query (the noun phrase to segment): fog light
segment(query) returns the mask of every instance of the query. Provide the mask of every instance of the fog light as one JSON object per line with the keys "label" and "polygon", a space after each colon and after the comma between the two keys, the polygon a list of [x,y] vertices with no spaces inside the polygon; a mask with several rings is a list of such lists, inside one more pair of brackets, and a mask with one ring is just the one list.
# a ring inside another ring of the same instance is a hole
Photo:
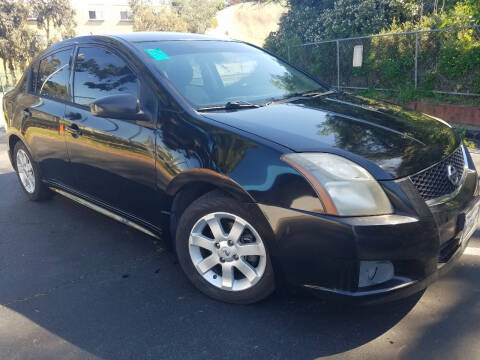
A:
{"label": "fog light", "polygon": [[389,261],[361,261],[360,264],[359,280],[358,287],[365,287],[383,283],[392,279],[394,275],[394,268],[393,264]]}

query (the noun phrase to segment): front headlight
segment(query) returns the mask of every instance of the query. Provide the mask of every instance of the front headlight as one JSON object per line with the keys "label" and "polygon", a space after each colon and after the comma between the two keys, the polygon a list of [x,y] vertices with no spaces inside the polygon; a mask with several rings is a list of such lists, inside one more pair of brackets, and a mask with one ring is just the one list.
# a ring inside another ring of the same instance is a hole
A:
{"label": "front headlight", "polygon": [[312,185],[323,204],[325,212],[332,215],[349,216],[361,216],[391,214],[393,210],[391,204],[382,188],[367,170],[353,162],[337,155],[326,153],[294,153],[281,156],[282,160],[286,162],[302,174]]}

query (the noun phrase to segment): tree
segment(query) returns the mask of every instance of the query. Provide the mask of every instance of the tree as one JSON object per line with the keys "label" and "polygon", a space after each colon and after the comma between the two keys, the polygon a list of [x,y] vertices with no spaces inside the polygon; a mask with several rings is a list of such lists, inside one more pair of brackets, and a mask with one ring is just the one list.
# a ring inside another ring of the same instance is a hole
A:
{"label": "tree", "polygon": [[376,33],[386,28],[396,19],[397,22],[402,23],[408,20],[412,19],[413,14],[410,8],[405,6],[403,2],[399,0],[344,0],[335,2],[332,8],[326,9],[319,17],[322,29],[322,38],[328,39],[338,37],[347,37],[365,35]]}
{"label": "tree", "polygon": [[234,5],[242,3],[250,2],[265,3],[274,2],[281,3],[283,4],[287,2],[287,0],[229,0],[226,2],[228,6]]}
{"label": "tree", "polygon": [[288,39],[298,38],[302,42],[309,42],[344,37],[374,34],[389,26],[395,18],[400,23],[412,19],[417,9],[414,1],[406,0],[327,0],[323,1],[307,0],[289,0],[290,11],[282,17],[279,31],[270,35],[267,43],[271,48],[276,46],[274,42],[284,42]]}
{"label": "tree", "polygon": [[183,32],[187,31],[188,26],[184,19],[181,18],[176,12],[169,8],[154,6],[150,3],[146,3],[139,0],[131,0],[129,4],[133,14],[133,27],[134,31],[166,31]]}
{"label": "tree", "polygon": [[170,6],[166,7],[155,6],[148,0],[130,0],[129,4],[133,13],[134,31],[169,31],[203,33],[211,26],[216,14],[219,9],[223,8],[224,4],[224,0],[177,0],[172,2]]}
{"label": "tree", "polygon": [[3,67],[7,83],[8,83],[8,78],[7,67],[12,61],[12,52],[10,48],[12,43],[11,40],[13,32],[14,33],[21,27],[23,20],[26,16],[27,9],[21,1],[17,2],[9,0],[0,0],[0,58],[2,59]]}
{"label": "tree", "polygon": [[60,31],[62,38],[66,38],[74,36],[74,29],[76,25],[74,18],[75,16],[75,12],[72,7],[69,0],[30,0],[32,11],[37,15],[37,26],[45,31],[46,39],[49,46],[53,41],[50,35],[51,29],[56,29]]}
{"label": "tree", "polygon": [[11,0],[0,0],[0,57],[2,61],[6,79],[8,84],[8,76],[7,67],[16,83],[15,70],[17,65],[23,70],[32,57],[38,52],[43,45],[37,38],[37,34],[33,31],[27,28],[26,24],[26,20],[28,16],[28,8],[26,3],[21,0],[17,1]]}
{"label": "tree", "polygon": [[389,26],[395,18],[399,24],[420,17],[420,6],[415,0],[326,0],[322,1],[312,0],[289,0],[290,11],[281,17],[279,30],[270,34],[265,43],[265,47],[283,56],[287,56],[286,49],[290,46],[310,42],[339,38],[374,34]]}
{"label": "tree", "polygon": [[188,25],[188,31],[194,33],[205,33],[206,29],[211,26],[217,12],[224,7],[225,4],[223,0],[177,0],[172,2],[172,5],[179,15]]}

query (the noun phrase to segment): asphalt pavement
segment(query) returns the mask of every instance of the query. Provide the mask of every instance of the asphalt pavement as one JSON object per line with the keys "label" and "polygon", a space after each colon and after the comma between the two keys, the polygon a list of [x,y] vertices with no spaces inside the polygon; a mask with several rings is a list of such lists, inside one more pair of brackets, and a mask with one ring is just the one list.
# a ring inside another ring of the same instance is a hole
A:
{"label": "asphalt pavement", "polygon": [[257,305],[237,306],[220,303],[203,296],[188,283],[172,254],[163,249],[161,242],[59,196],[42,203],[29,202],[23,193],[7,158],[4,131],[0,128],[0,360],[100,359],[311,359],[319,357],[342,359],[445,359],[479,360],[480,356],[480,235],[478,231],[457,266],[423,293],[395,303],[364,307],[326,303],[310,296],[278,293]]}

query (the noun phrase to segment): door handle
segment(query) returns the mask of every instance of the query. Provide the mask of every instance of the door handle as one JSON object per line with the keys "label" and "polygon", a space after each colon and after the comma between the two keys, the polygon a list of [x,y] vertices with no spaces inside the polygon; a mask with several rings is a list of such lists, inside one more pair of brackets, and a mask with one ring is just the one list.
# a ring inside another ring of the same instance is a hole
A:
{"label": "door handle", "polygon": [[75,124],[73,124],[65,128],[65,132],[66,131],[72,135],[75,139],[76,138],[83,134],[82,133],[78,126]]}
{"label": "door handle", "polygon": [[27,120],[31,118],[32,116],[32,115],[31,111],[27,108],[23,110],[23,116],[24,120]]}

